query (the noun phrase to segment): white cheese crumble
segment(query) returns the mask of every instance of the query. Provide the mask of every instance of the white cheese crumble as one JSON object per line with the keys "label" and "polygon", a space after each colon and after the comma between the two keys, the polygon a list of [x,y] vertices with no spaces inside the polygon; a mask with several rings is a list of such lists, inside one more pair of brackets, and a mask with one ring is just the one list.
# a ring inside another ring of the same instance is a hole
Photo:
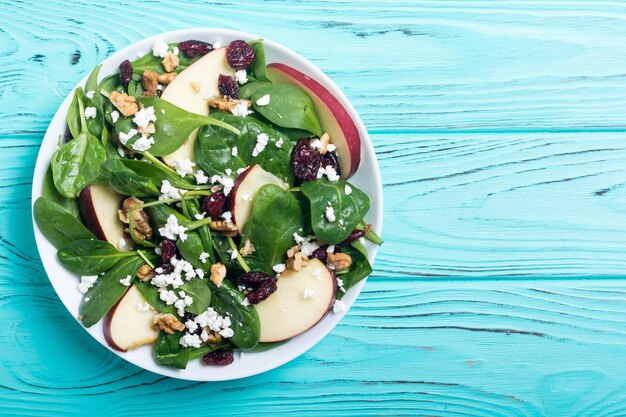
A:
{"label": "white cheese crumble", "polygon": [[135,114],[132,120],[137,126],[143,129],[147,128],[148,124],[157,120],[156,116],[154,112],[154,106],[150,106],[141,109]]}
{"label": "white cheese crumble", "polygon": [[215,332],[219,332],[223,337],[232,337],[234,333],[231,328],[230,330],[231,322],[230,318],[226,316],[221,316],[210,306],[206,311],[195,317],[194,320],[200,327],[208,327],[211,331]]}
{"label": "white cheese crumble", "polygon": [[203,252],[199,255],[199,259],[203,264],[207,262],[207,258],[208,260],[210,256],[207,252]]}
{"label": "white cheese crumble", "polygon": [[261,133],[257,135],[257,141],[255,146],[252,152],[252,156],[255,157],[259,155],[265,148],[269,139],[268,135],[264,133]]}
{"label": "white cheese crumble", "polygon": [[235,72],[235,78],[239,84],[244,84],[248,81],[247,74],[245,69],[242,69]]}
{"label": "white cheese crumble", "polygon": [[310,146],[315,149],[320,149],[322,145],[320,139],[316,139],[310,143]]}
{"label": "white cheese crumble", "polygon": [[284,141],[282,137],[280,138],[276,141],[275,146],[278,148],[282,148],[282,146],[284,143]]}
{"label": "white cheese crumble", "polygon": [[132,278],[131,275],[128,275],[124,278],[119,280],[120,284],[121,284],[128,287],[129,286],[130,286]]}
{"label": "white cheese crumble", "polygon": [[286,267],[287,266],[283,263],[280,263],[275,265],[274,264],[273,269],[274,271],[279,274],[285,271]]}
{"label": "white cheese crumble", "polygon": [[161,58],[165,58],[167,55],[169,47],[167,43],[166,43],[161,39],[157,39],[153,45],[152,48],[152,52],[153,56],[157,56]]}
{"label": "white cheese crumble", "polygon": [[172,51],[173,54],[175,55],[179,55],[179,51],[180,52],[178,47],[174,47]]}
{"label": "white cheese crumble", "polygon": [[244,167],[246,168],[241,168],[237,169],[236,173],[238,174],[236,175],[239,175],[245,171],[248,167]]}
{"label": "white cheese crumble", "polygon": [[306,240],[296,232],[294,232],[293,235],[294,239],[297,244],[300,244]]}
{"label": "white cheese crumble", "polygon": [[203,170],[199,169],[196,172],[195,170],[194,176],[196,180],[197,184],[204,184],[208,183],[209,179],[208,177]]}
{"label": "white cheese crumble", "polygon": [[194,214],[194,218],[197,220],[201,220],[205,218],[205,214],[204,212],[202,213],[198,213]]}
{"label": "white cheese crumble", "polygon": [[187,238],[187,233],[186,235],[187,228],[183,226],[178,224],[178,219],[174,214],[170,214],[166,223],[163,227],[159,228],[159,233],[164,237],[172,240],[176,240],[177,236],[184,242]]}
{"label": "white cheese crumble", "polygon": [[225,196],[228,196],[230,192],[234,186],[234,180],[227,176],[225,176],[213,175],[210,180],[212,184],[219,184],[223,185],[223,192]]}
{"label": "white cheese crumble", "polygon": [[310,235],[303,238],[302,242],[300,242],[300,250],[304,255],[308,256],[312,255],[312,253],[320,247],[319,243],[317,243],[317,239],[314,235]]}
{"label": "white cheese crumble", "polygon": [[81,281],[78,285],[78,289],[81,294],[85,294],[94,284],[98,278],[97,274],[92,276],[81,276]]}
{"label": "white cheese crumble", "polygon": [[[173,165],[177,173],[182,177],[193,174],[193,168],[197,165],[188,158],[178,160],[174,161]],[[208,177],[207,180],[208,182]]]}
{"label": "white cheese crumble", "polygon": [[169,290],[160,291],[159,298],[163,301],[168,305],[171,305],[175,303],[178,299],[178,298],[174,292],[174,291]]}
{"label": "white cheese crumble", "polygon": [[139,132],[136,129],[132,128],[126,133],[120,132],[118,136],[119,140],[122,144],[122,145],[126,145],[127,142]]}
{"label": "white cheese crumble", "polygon": [[140,152],[144,152],[150,149],[153,144],[155,143],[153,138],[149,137],[148,137],[144,134],[137,140],[133,143],[131,147],[135,150]]}
{"label": "white cheese crumble", "polygon": [[148,312],[155,309],[147,302],[142,302],[144,303],[137,303],[136,306],[136,310],[139,312]]}
{"label": "white cheese crumble", "polygon": [[316,293],[315,291],[308,288],[305,288],[302,293],[302,299],[305,300],[309,299],[313,299],[316,297]]}
{"label": "white cheese crumble", "polygon": [[120,116],[120,113],[116,110],[115,110],[110,113],[110,114],[112,122],[115,123],[117,122]]}
{"label": "white cheese crumble", "polygon": [[265,95],[256,100],[256,104],[259,106],[265,106],[269,104],[270,102],[270,95],[268,94]]}
{"label": "white cheese crumble", "polygon": [[250,305],[249,300],[248,302],[247,296],[246,299],[245,297],[241,303],[242,306],[246,307]]}
{"label": "white cheese crumble", "polygon": [[238,151],[237,147],[233,147],[231,150],[231,154],[232,156],[236,156],[238,155]]}
{"label": "white cheese crumble", "polygon": [[346,195],[350,195],[352,192],[352,188],[348,185],[346,184],[344,188],[344,191]]}
{"label": "white cheese crumble", "polygon": [[336,146],[333,144],[328,144],[326,147],[327,151],[330,152],[334,152],[336,150]]}
{"label": "white cheese crumble", "polygon": [[193,333],[194,332],[198,329],[199,326],[198,325],[195,321],[191,320],[187,320],[185,323],[185,327],[191,332]]}
{"label": "white cheese crumble", "polygon": [[225,223],[231,223],[232,221],[232,214],[230,211],[226,211],[219,216],[227,222]]}
{"label": "white cheese crumble", "polygon": [[193,299],[183,291],[179,291],[178,295],[179,295],[180,298],[176,301],[175,300],[174,306],[177,310],[177,314],[182,317],[183,315],[184,317],[184,309],[189,306],[193,305]]}
{"label": "white cheese crumble", "polygon": [[329,206],[327,206],[325,210],[325,215],[328,221],[332,223],[332,221],[333,223],[336,219],[335,213],[333,207]]}
{"label": "white cheese crumble", "polygon": [[238,253],[238,251],[236,250],[232,251],[231,252],[231,260],[237,259]]}
{"label": "white cheese crumble", "polygon": [[200,337],[204,343],[205,342],[208,341],[209,337],[209,336],[207,331],[203,329],[200,335]]}
{"label": "white cheese crumble", "polygon": [[191,347],[198,348],[202,345],[202,341],[199,335],[189,333],[185,333],[179,340],[179,344],[184,347]]}
{"label": "white cheese crumble", "polygon": [[253,113],[251,110],[248,110],[248,106],[246,101],[242,101],[234,106],[231,110],[231,112],[234,116],[243,117]]}
{"label": "white cheese crumble", "polygon": [[333,306],[333,312],[336,314],[340,313],[345,311],[345,307],[344,303],[340,300],[335,300],[335,302]]}
{"label": "white cheese crumble", "polygon": [[93,98],[95,94],[95,91],[91,90],[92,91],[87,91],[85,94],[86,97],[90,99],[94,99]]}
{"label": "white cheese crumble", "polygon": [[337,284],[340,290],[345,293],[346,291],[345,287],[344,289],[344,284],[342,279],[341,278],[337,278]]}
{"label": "white cheese crumble", "polygon": [[327,248],[327,253],[334,253],[335,251],[335,245],[329,245]]}
{"label": "white cheese crumble", "polygon": [[340,177],[332,166],[328,165],[329,166],[323,167],[319,169],[317,174],[317,178],[321,178],[325,175],[327,176],[328,180],[333,181],[331,182],[337,181],[341,178]]}
{"label": "white cheese crumble", "polygon": [[118,242],[118,248],[120,251],[124,251],[128,246],[126,239],[123,236]]}
{"label": "white cheese crumble", "polygon": [[159,200],[173,199],[177,199],[181,197],[186,191],[172,186],[169,180],[163,180],[160,191],[161,195],[159,196]]}
{"label": "white cheese crumble", "polygon": [[85,119],[91,119],[96,117],[97,113],[97,109],[94,107],[86,107],[84,111],[85,117]]}
{"label": "white cheese crumble", "polygon": [[85,297],[84,301],[87,302],[89,302],[91,298],[89,297]]}

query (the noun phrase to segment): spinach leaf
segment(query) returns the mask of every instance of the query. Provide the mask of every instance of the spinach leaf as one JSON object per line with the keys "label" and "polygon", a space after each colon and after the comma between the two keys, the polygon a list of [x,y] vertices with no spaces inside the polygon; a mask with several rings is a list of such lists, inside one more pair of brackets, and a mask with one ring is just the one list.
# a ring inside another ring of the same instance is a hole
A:
{"label": "spinach leaf", "polygon": [[[209,227],[205,225],[198,228],[197,232],[202,242],[203,248],[205,252],[209,254],[209,263],[203,265],[207,268],[210,268],[211,264],[216,262],[216,257],[215,252],[213,248],[213,242]],[[188,209],[191,216],[194,216],[201,213],[199,204],[195,201],[191,201],[188,205]]]}
{"label": "spinach leaf", "polygon": [[[320,137],[323,133],[313,101],[306,92],[295,86],[284,84],[271,84],[255,90],[252,96],[252,100],[255,110],[267,119],[278,126],[305,130]],[[269,104],[263,106],[257,105],[257,100],[266,95],[270,95],[270,100]]]}
{"label": "spinach leaf", "polygon": [[255,60],[251,64],[249,68],[250,71],[253,76],[260,81],[269,81],[266,72],[266,59],[263,42],[261,41],[251,44],[253,50],[255,54]]}
{"label": "spinach leaf", "polygon": [[240,99],[250,100],[255,91],[266,86],[272,84],[269,82],[249,82],[240,87]]}
{"label": "spinach leaf", "polygon": [[168,305],[160,299],[160,295],[158,291],[158,287],[154,286],[147,282],[144,282],[137,280],[134,284],[142,295],[151,306],[161,313],[167,313],[176,314],[176,308],[172,305]]}
{"label": "spinach leaf", "polygon": [[[156,156],[160,156],[170,154],[180,147],[194,130],[202,126],[208,125],[212,125],[220,127],[238,134],[240,133],[237,129],[213,117],[200,115],[188,112],[177,106],[159,98],[155,97],[141,97],[138,102],[145,107],[154,107],[155,113],[157,119],[155,123],[155,132],[152,136],[155,142],[150,149],[150,153]],[[126,145],[130,146],[131,142]]]}
{"label": "spinach leaf", "polygon": [[[85,107],[96,107],[96,117],[92,118],[86,120],[88,131],[93,135],[97,137],[103,137],[104,124],[103,101],[98,85],[98,79],[99,71],[102,65],[101,63],[93,69],[86,82],[84,91],[82,89],[76,90]],[[86,92],[90,92],[93,91],[93,98],[88,98],[85,93]],[[106,143],[106,135],[103,139],[103,144]]]}
{"label": "spinach leaf", "polygon": [[[265,123],[249,117],[242,118],[226,113],[216,113],[212,116],[235,127],[241,131],[240,135],[218,127],[206,126],[199,131],[195,144],[194,152],[196,163],[209,175],[222,175],[226,169],[230,169],[235,173],[237,169],[244,168],[255,163],[270,172],[292,185],[294,177],[290,162],[293,143],[285,139],[280,149],[276,146],[276,142],[283,137],[281,132],[272,128]],[[264,150],[255,157],[251,155],[257,143],[258,134],[265,134],[270,138]],[[237,147],[237,157],[231,155],[233,147]]]}
{"label": "spinach leaf", "polygon": [[197,315],[205,312],[210,305],[212,295],[211,290],[207,284],[207,282],[198,278],[193,278],[182,285],[175,291],[184,291],[185,293],[193,298],[193,303],[189,306],[185,307],[185,311]]}
{"label": "spinach leaf", "polygon": [[120,252],[114,246],[107,242],[99,240],[77,240],[68,243],[60,247],[57,253],[57,257],[62,265],[72,272],[81,275],[96,275],[108,270],[120,260],[129,257],[137,257],[136,252]]}
{"label": "spinach leaf", "polygon": [[[53,155],[51,163],[54,183],[60,194],[68,198],[74,198],[84,187],[99,178],[101,166],[106,158],[106,151],[98,139],[88,132],[85,120],[83,103],[78,99],[79,110],[81,122],[81,131],[75,139],[61,146]],[[80,88],[76,91],[82,91]]]}
{"label": "spinach leaf", "polygon": [[129,96],[133,96],[137,101],[141,96],[143,92],[144,92],[142,83],[139,81],[134,80],[130,80],[127,88]]}
{"label": "spinach leaf", "polygon": [[220,262],[226,266],[228,275],[235,277],[242,274],[244,272],[239,263],[235,260],[231,259],[231,253],[229,253],[230,247],[227,238],[223,234],[216,232],[212,233],[213,246],[216,252]]}
{"label": "spinach leaf", "polygon": [[160,205],[150,206],[145,208],[149,216],[151,224],[157,229],[161,227],[166,224],[167,220],[171,214],[175,215],[180,225],[186,225],[191,221],[179,212],[166,204],[158,204]]}
{"label": "spinach leaf", "polygon": [[41,231],[52,244],[58,248],[76,240],[82,240],[95,239],[95,236],[71,213],[63,206],[54,201],[44,197],[41,197],[36,200],[33,210],[34,217]]}
{"label": "spinach leaf", "polygon": [[119,72],[108,76],[103,79],[100,83],[98,88],[100,92],[105,91],[103,92],[109,93],[114,90],[118,89],[118,87],[121,87],[120,78]]}
{"label": "spinach leaf", "polygon": [[269,184],[262,187],[258,192],[254,200],[252,214],[244,227],[242,240],[250,239],[255,248],[255,254],[262,262],[264,272],[272,274],[272,266],[282,262],[287,250],[295,244],[293,234],[300,233],[303,227],[303,217],[298,202],[292,194],[273,184]]}
{"label": "spinach leaf", "polygon": [[[312,227],[315,234],[319,239],[328,244],[334,244],[339,243],[346,239],[370,208],[370,200],[366,194],[354,186],[343,180],[331,182],[326,177],[314,181],[304,182],[300,187],[301,191],[307,196],[310,202]],[[332,222],[328,221],[326,214],[327,207],[332,207],[336,220]],[[349,195],[345,193],[346,185],[353,190]],[[342,220],[343,226],[338,222]]]}
{"label": "spinach leaf", "polygon": [[181,255],[189,262],[193,265],[194,269],[202,269],[205,273],[208,272],[209,264],[203,263],[199,260],[200,254],[205,251],[202,240],[196,231],[187,232],[187,238],[183,241],[179,239],[177,240],[176,245]]}
{"label": "spinach leaf", "polygon": [[259,343],[256,347],[251,350],[251,352],[264,352],[270,350],[274,348],[282,345],[289,342],[291,339],[281,341],[277,342],[265,342]]}
{"label": "spinach leaf", "polygon": [[66,118],[68,127],[73,138],[76,138],[81,132],[81,119],[78,102],[79,98],[78,94],[75,92],[72,100],[70,104]]}
{"label": "spinach leaf", "polygon": [[140,176],[134,171],[126,166],[124,162],[120,159],[108,159],[103,164],[103,175],[106,180],[113,189],[121,194],[129,196],[151,196],[156,197],[160,195],[160,189],[153,183],[153,178]]}
{"label": "spinach leaf", "polygon": [[[131,62],[134,74],[139,75],[143,75],[144,70],[150,70],[159,73],[165,73],[162,63],[163,58],[153,55],[152,50],[143,56]],[[179,61],[179,65],[176,67],[175,72],[179,73],[193,63],[202,57],[204,55],[199,55],[195,57],[191,58],[186,57],[183,53],[178,53]],[[176,47],[179,43],[169,43],[170,49]]]}
{"label": "spinach leaf", "polygon": [[189,357],[190,350],[181,346],[179,342],[184,333],[178,332],[170,335],[164,332],[161,332],[156,342],[155,349],[155,358],[156,362],[162,365],[168,366],[180,369],[185,369],[190,358]]}
{"label": "spinach leaf", "polygon": [[245,298],[244,294],[237,290],[230,281],[224,280],[221,285],[217,287],[211,284],[213,296],[211,306],[222,316],[229,316],[231,321],[231,328],[234,332],[234,336],[229,339],[231,343],[242,349],[248,350],[253,348],[258,344],[260,336],[260,324],[257,312],[252,306],[244,306],[241,304]]}
{"label": "spinach leaf", "polygon": [[55,187],[54,184],[53,176],[51,167],[49,167],[45,175],[43,183],[42,192],[42,197],[50,201],[54,201],[56,203],[60,205],[64,208],[75,217],[79,219],[80,215],[79,206],[76,198],[69,199],[61,195]]}
{"label": "spinach leaf", "polygon": [[100,276],[92,288],[88,290],[79,307],[79,313],[82,317],[82,322],[85,327],[90,327],[99,321],[119,300],[125,293],[129,287],[120,283],[120,280],[125,278],[129,275],[134,278],[140,267],[144,264],[144,260],[137,256],[132,256],[120,261],[102,276]]}
{"label": "spinach leaf", "polygon": [[[348,271],[337,276],[339,278],[343,281],[343,286],[346,291],[360,281],[372,273],[372,268],[368,260],[367,253],[363,247],[358,242],[354,242],[352,246],[348,246],[339,248],[339,252],[348,254],[352,259],[352,264],[348,270]],[[338,291],[336,296],[339,300],[344,296],[344,292]]]}
{"label": "spinach leaf", "polygon": [[174,187],[188,189],[193,189],[197,187],[175,173],[167,169],[156,164],[153,164],[144,160],[126,159],[120,159],[121,163],[127,168],[131,170],[141,177],[148,179],[150,179],[155,186],[160,189],[163,180],[168,180]]}

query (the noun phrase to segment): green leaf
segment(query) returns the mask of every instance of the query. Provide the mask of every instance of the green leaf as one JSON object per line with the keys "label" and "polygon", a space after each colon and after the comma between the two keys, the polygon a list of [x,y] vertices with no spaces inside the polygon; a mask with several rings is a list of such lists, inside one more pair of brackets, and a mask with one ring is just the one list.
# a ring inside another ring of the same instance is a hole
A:
{"label": "green leaf", "polygon": [[[372,268],[368,260],[367,253],[361,244],[360,248],[358,242],[354,242],[352,246],[343,247],[339,248],[339,252],[348,254],[352,259],[352,263],[348,271],[337,276],[342,280],[344,289],[347,291],[357,283],[372,273]],[[341,299],[345,293],[341,291],[337,291],[337,298]]]}
{"label": "green leaf", "polygon": [[157,287],[147,282],[144,282],[137,280],[134,284],[138,290],[150,305],[156,310],[161,313],[167,313],[176,314],[176,308],[172,305],[168,305],[160,299],[160,294]]}
{"label": "green leaf", "polygon": [[73,98],[68,109],[66,118],[68,127],[73,138],[76,138],[81,132],[81,123],[79,107],[78,102],[79,98],[77,93],[75,90]]}
{"label": "green leaf", "polygon": [[257,312],[252,306],[243,306],[244,294],[237,290],[230,281],[224,280],[221,285],[217,287],[211,284],[212,294],[213,294],[211,306],[222,316],[229,316],[231,321],[231,328],[234,332],[234,336],[229,339],[231,343],[244,350],[252,349],[258,344],[260,336],[260,324]]}
{"label": "green leaf", "polygon": [[121,159],[121,163],[127,168],[131,170],[141,177],[150,179],[155,186],[160,189],[163,180],[168,180],[174,187],[188,189],[192,189],[197,186],[181,177],[177,174],[159,165],[148,162],[145,160]]}
{"label": "green leaf", "polygon": [[[237,134],[241,133],[237,129],[225,123],[210,116],[204,116],[188,112],[177,106],[159,98],[155,97],[141,97],[138,102],[145,107],[154,107],[155,114],[157,118],[155,125],[155,132],[152,136],[155,142],[150,149],[150,153],[156,156],[160,156],[170,154],[179,148],[187,139],[194,130],[202,126],[209,125],[218,126],[225,129],[230,130]],[[129,141],[128,146],[133,142]]]}
{"label": "green leaf", "polygon": [[187,237],[184,242],[180,239],[177,240],[176,245],[180,253],[187,261],[191,263],[194,269],[201,269],[206,273],[209,269],[210,265],[206,263],[202,263],[199,259],[201,253],[206,251],[205,250],[202,240],[197,232],[193,231],[187,233]]}
{"label": "green leaf", "polygon": [[[295,86],[284,84],[271,84],[255,90],[252,96],[252,100],[255,110],[271,122],[281,127],[299,129],[305,130],[320,137],[323,133],[313,101],[306,92]],[[270,95],[270,103],[264,106],[257,105],[257,100],[266,95]]]}
{"label": "green leaf", "polygon": [[68,243],[60,247],[57,253],[57,257],[62,265],[72,272],[81,275],[95,275],[106,271],[123,258],[136,256],[136,252],[120,252],[114,246],[107,242],[99,240],[77,240]]}
{"label": "green leaf", "polygon": [[160,193],[160,189],[155,185],[153,178],[141,176],[131,169],[127,167],[121,159],[108,159],[103,164],[103,175],[111,187],[116,191],[123,195],[140,197],[145,196],[159,197]]}
{"label": "green leaf", "polygon": [[[210,255],[209,259],[207,260],[207,264],[203,264],[205,268],[210,268],[212,263],[216,262],[216,257],[215,252],[213,246],[213,239],[208,226],[205,225],[198,228],[197,231],[198,234],[201,239],[204,251]],[[188,202],[188,209],[191,216],[201,214],[200,206],[196,201]]]}
{"label": "green leaf", "polygon": [[[152,50],[143,56],[131,62],[134,74],[142,76],[144,71],[149,70],[159,73],[165,73],[162,63],[163,58],[153,55]],[[179,65],[176,67],[175,72],[179,73],[203,56],[201,55],[191,58],[186,57],[182,52],[178,54],[179,60]],[[179,43],[172,43],[168,45],[170,46],[170,51]]]}
{"label": "green leaf", "polygon": [[33,210],[34,217],[41,231],[52,244],[58,248],[73,241],[82,240],[95,239],[95,237],[78,219],[63,206],[52,200],[42,197],[36,200]]}
{"label": "green leaf", "polygon": [[[209,175],[223,175],[227,168],[235,172],[239,169],[256,163],[267,171],[272,173],[282,180],[292,184],[294,180],[294,176],[290,161],[293,143],[285,138],[281,132],[258,120],[248,117],[242,118],[226,113],[216,113],[212,116],[235,127],[241,131],[240,135],[218,127],[207,126],[201,129],[196,140],[194,152],[196,163]],[[265,134],[270,138],[264,150],[255,157],[251,155],[257,143],[258,134]],[[276,143],[280,138],[284,138],[281,148],[276,147]],[[237,147],[237,156],[232,155],[233,147]]]}
{"label": "green leaf", "polygon": [[250,64],[249,70],[254,77],[260,81],[269,81],[266,72],[266,58],[264,48],[262,41],[256,42],[251,45],[254,51],[255,55],[255,60]]}
{"label": "green leaf", "polygon": [[[300,187],[301,191],[306,195],[310,202],[312,227],[315,234],[319,239],[328,244],[334,244],[339,243],[346,239],[369,210],[370,200],[366,194],[354,186],[343,180],[331,182],[325,177],[314,181],[304,182]],[[326,213],[327,207],[332,207],[336,219],[333,223],[327,220]],[[353,190],[349,195],[345,193],[346,185]],[[343,225],[340,225],[339,219],[343,221]]]}
{"label": "green leaf", "polygon": [[181,369],[185,369],[189,361],[203,356],[213,351],[228,348],[232,346],[228,343],[221,343],[216,346],[204,345],[198,348],[190,348],[192,347],[183,348],[180,344],[180,339],[183,335],[183,332],[177,332],[171,335],[161,332],[155,346],[155,358],[156,362],[162,365]]}
{"label": "green leaf", "polygon": [[[91,134],[97,137],[103,137],[104,123],[103,101],[98,84],[98,76],[102,64],[99,64],[93,69],[86,82],[84,92],[81,88],[77,90],[79,97],[83,102],[84,107],[96,107],[96,118],[91,118],[86,120],[88,129]],[[92,90],[94,93],[91,99],[86,96],[86,92],[91,92]],[[107,142],[104,139],[103,144]]]}
{"label": "green leaf", "polygon": [[240,87],[240,99],[250,100],[255,91],[266,86],[272,84],[269,82],[249,82]]}
{"label": "green leaf", "polygon": [[255,248],[255,254],[262,262],[264,272],[272,274],[272,267],[283,261],[286,251],[295,244],[293,234],[300,233],[303,226],[303,217],[298,202],[292,194],[275,185],[269,184],[262,187],[258,192],[254,200],[252,214],[244,227],[242,240],[250,239]]}
{"label": "green leaf", "polygon": [[103,275],[99,277],[93,287],[89,289],[83,298],[79,309],[79,313],[82,317],[82,322],[85,327],[90,327],[96,323],[109,312],[112,307],[116,304],[129,288],[119,282],[129,275],[134,278],[140,268],[144,263],[143,259],[137,256],[132,256],[120,261]]}
{"label": "green leaf", "polygon": [[198,315],[206,311],[210,304],[212,296],[211,290],[204,279],[194,278],[186,282],[175,291],[184,291],[189,296],[193,297],[193,303],[189,306],[185,307],[185,311]]}
{"label": "green leaf", "polygon": [[54,184],[53,176],[51,167],[49,167],[45,175],[43,183],[42,192],[42,197],[50,201],[53,201],[61,206],[78,219],[80,215],[79,206],[76,198],[67,198],[61,195],[56,188]]}

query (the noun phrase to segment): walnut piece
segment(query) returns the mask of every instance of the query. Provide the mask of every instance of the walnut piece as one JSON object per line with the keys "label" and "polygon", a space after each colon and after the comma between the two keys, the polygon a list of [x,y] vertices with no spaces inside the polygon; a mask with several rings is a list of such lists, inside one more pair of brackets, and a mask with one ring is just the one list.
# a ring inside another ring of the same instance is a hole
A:
{"label": "walnut piece", "polygon": [[210,271],[210,280],[219,288],[221,284],[226,276],[226,272],[227,272],[225,265],[221,263],[216,263],[211,266]]}
{"label": "walnut piece", "polygon": [[144,88],[143,96],[153,96],[153,97],[157,95],[158,78],[159,74],[153,71],[149,70],[145,70],[143,73],[142,80],[143,90]]}
{"label": "walnut piece", "polygon": [[145,128],[139,127],[137,127],[137,130],[139,134],[151,135],[155,133],[155,127],[154,123],[150,122]]}
{"label": "walnut piece", "polygon": [[246,239],[243,246],[239,251],[242,256],[246,256],[251,254],[256,251],[253,245],[249,239]]}
{"label": "walnut piece", "polygon": [[153,233],[149,222],[149,218],[146,212],[142,209],[134,209],[135,206],[143,204],[143,201],[135,197],[128,197],[123,201],[121,210],[118,210],[118,215],[121,221],[126,224],[130,224],[129,212],[132,208],[133,214],[133,226],[135,234],[135,237],[141,240],[151,239]]}
{"label": "walnut piece", "polygon": [[336,271],[344,270],[350,267],[352,263],[352,259],[348,254],[340,253],[328,253],[328,257],[327,259],[328,263],[332,265]]}
{"label": "walnut piece", "polygon": [[324,133],[319,139],[321,144],[318,150],[321,154],[326,154],[327,152],[327,146],[328,146],[330,142],[330,138],[328,133]]}
{"label": "walnut piece", "polygon": [[138,112],[139,109],[134,97],[130,96],[126,93],[122,93],[115,91],[111,91],[109,95],[109,100],[123,115],[127,117],[133,115]]}
{"label": "walnut piece", "polygon": [[252,102],[247,100],[233,99],[229,97],[223,97],[219,98],[212,99],[208,101],[208,105],[221,111],[230,111],[234,109],[238,104],[242,102],[246,102],[248,108],[252,107]]}
{"label": "walnut piece", "polygon": [[297,272],[301,270],[303,267],[307,265],[308,261],[308,257],[306,255],[301,252],[296,252],[293,258],[289,258],[286,262],[286,267],[289,269]]}
{"label": "walnut piece", "polygon": [[224,220],[220,220],[218,221],[211,221],[209,224],[209,228],[212,230],[224,233],[225,236],[229,237],[233,237],[238,234],[238,230],[235,224],[231,222],[227,222]]}
{"label": "walnut piece", "polygon": [[299,246],[301,245],[296,245],[292,247],[286,252],[287,258],[292,258],[294,257],[296,253],[300,252],[301,247]]}
{"label": "walnut piece", "polygon": [[162,61],[162,64],[167,73],[172,72],[176,69],[175,68],[179,66],[179,57],[173,53],[172,52],[168,52],[166,56]]}
{"label": "walnut piece", "polygon": [[210,345],[216,345],[221,342],[222,338],[222,337],[219,333],[210,331],[207,327],[207,329],[208,337],[206,343]]}
{"label": "walnut piece", "polygon": [[182,331],[185,329],[185,325],[176,318],[173,314],[168,313],[166,314],[157,314],[154,318],[153,322],[156,327],[165,332],[172,335],[175,331]]}
{"label": "walnut piece", "polygon": [[157,81],[161,84],[167,85],[171,83],[177,75],[177,73],[173,72],[168,72],[170,73],[165,73],[161,74],[158,76]]}
{"label": "walnut piece", "polygon": [[145,282],[151,279],[154,275],[152,269],[149,265],[145,264],[138,270],[137,277],[140,280]]}

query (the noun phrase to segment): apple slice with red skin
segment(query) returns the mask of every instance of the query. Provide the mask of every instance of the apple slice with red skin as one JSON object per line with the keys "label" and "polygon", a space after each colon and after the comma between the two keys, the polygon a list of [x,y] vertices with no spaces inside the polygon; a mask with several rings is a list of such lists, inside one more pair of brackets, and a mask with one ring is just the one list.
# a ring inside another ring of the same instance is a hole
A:
{"label": "apple slice with red skin", "polygon": [[89,230],[99,239],[109,242],[119,249],[125,249],[119,247],[120,240],[124,238],[124,225],[119,218],[118,211],[125,196],[118,193],[106,184],[93,184],[84,188],[79,195],[78,200],[81,213]]}
{"label": "apple slice with red skin", "polygon": [[259,342],[275,342],[289,339],[302,333],[316,324],[325,317],[331,308],[336,294],[336,282],[333,272],[322,262],[316,258],[312,258],[300,271],[285,270],[278,278],[276,291],[266,299],[254,306],[259,316],[261,333]]}
{"label": "apple slice with red skin", "polygon": [[251,215],[253,203],[255,197],[261,187],[268,184],[274,184],[279,186],[286,190],[289,188],[288,184],[281,180],[273,174],[264,170],[258,163],[250,166],[236,178],[233,188],[229,194],[228,203],[228,208],[231,212],[235,223],[240,233],[241,233],[245,224]]}
{"label": "apple slice with red skin", "polygon": [[104,336],[109,346],[116,350],[125,352],[136,348],[143,345],[155,342],[159,334],[159,330],[153,326],[154,318],[157,313],[155,309],[148,309],[148,311],[140,311],[139,306],[145,306],[146,300],[139,291],[133,284],[115,305],[108,314],[104,323]]}
{"label": "apple slice with red skin", "polygon": [[361,139],[358,129],[349,113],[337,98],[318,82],[307,75],[287,65],[279,63],[267,64],[267,75],[272,82],[294,85],[303,89],[313,100],[323,131],[329,134],[331,143],[335,145],[342,178],[347,179],[356,171],[359,165],[361,156]]}

